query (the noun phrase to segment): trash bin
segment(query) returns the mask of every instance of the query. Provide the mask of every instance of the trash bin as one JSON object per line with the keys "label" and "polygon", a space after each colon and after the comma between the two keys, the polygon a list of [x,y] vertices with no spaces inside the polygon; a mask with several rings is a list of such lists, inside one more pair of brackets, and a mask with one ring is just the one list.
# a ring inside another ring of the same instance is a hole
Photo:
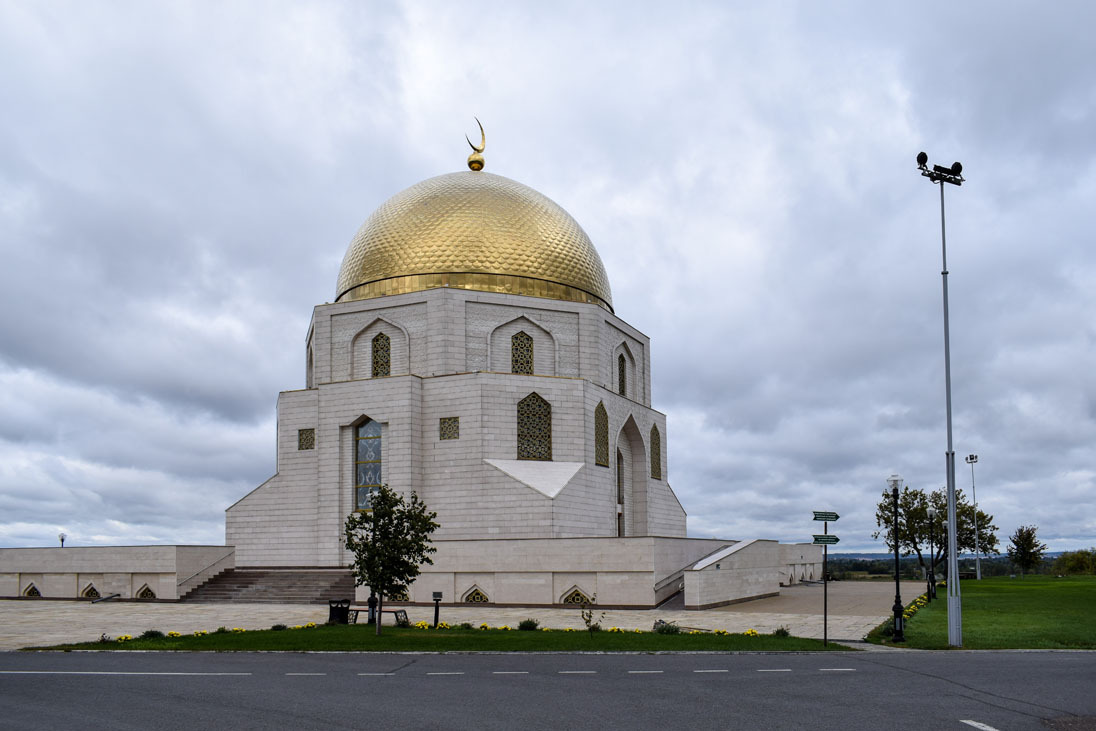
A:
{"label": "trash bin", "polygon": [[329,600],[329,611],[328,624],[348,624],[349,608],[352,601],[343,599],[344,600]]}

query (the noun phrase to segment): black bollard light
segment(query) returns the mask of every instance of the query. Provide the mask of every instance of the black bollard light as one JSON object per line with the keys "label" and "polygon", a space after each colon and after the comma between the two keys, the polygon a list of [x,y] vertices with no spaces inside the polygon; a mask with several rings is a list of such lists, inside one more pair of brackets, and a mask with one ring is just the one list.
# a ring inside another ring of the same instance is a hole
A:
{"label": "black bollard light", "polygon": [[434,610],[434,620],[433,625],[436,629],[439,623],[440,603],[442,599],[442,592],[436,591],[432,594],[435,605]]}
{"label": "black bollard light", "polygon": [[376,610],[378,602],[376,595],[372,591],[367,601],[368,609],[368,624],[372,625],[376,620]]}
{"label": "black bollard light", "polygon": [[934,525],[936,514],[935,508],[929,506],[928,511],[930,530],[930,553],[929,576],[929,586],[928,601],[932,601],[936,596],[936,586],[934,572],[935,557],[934,538]]}

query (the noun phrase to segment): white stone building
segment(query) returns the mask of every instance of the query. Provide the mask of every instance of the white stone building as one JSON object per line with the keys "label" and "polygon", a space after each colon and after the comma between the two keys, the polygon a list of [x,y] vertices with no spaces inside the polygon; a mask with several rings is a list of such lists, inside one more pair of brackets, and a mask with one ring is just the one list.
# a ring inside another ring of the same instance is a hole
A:
{"label": "white stone building", "polygon": [[736,543],[686,538],[686,514],[669,483],[666,418],[651,406],[650,339],[613,313],[608,277],[590,238],[567,212],[538,192],[504,177],[476,170],[428,179],[392,197],[365,222],[347,249],[333,303],[316,306],[305,343],[306,388],[279,395],[277,474],[226,511],[226,544],[235,546],[237,567],[337,567],[350,562],[341,540],[345,516],[368,503],[369,489],[383,483],[402,493],[416,492],[437,515],[436,556],[410,591],[409,601],[425,602],[439,589],[447,601],[551,606],[593,599],[605,606],[652,606],[685,588],[686,602],[698,607],[774,593],[779,583],[817,574],[815,548],[795,546],[795,560],[773,541],[746,542],[702,578],[697,562]]}

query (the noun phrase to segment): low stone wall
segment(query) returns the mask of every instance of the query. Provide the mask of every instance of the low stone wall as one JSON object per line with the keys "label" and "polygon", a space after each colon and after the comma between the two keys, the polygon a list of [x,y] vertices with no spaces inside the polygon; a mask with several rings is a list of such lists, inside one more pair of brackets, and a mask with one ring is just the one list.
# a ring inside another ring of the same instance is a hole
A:
{"label": "low stone wall", "polygon": [[122,546],[47,548],[0,548],[0,598],[90,599],[117,594],[123,599],[175,600],[193,586],[219,571],[233,566],[233,548],[229,546]]}
{"label": "low stone wall", "polygon": [[738,543],[707,556],[684,572],[685,608],[690,609],[706,609],[748,600],[778,595],[780,585],[795,583],[804,578],[813,578],[821,574],[821,548],[808,544],[781,544],[772,540],[750,540]]}
{"label": "low stone wall", "polygon": [[[732,541],[709,539],[636,537],[626,538],[520,539],[437,541],[432,565],[425,566],[409,592],[408,601],[419,604],[432,603],[432,592],[441,592],[444,605],[461,605],[480,602],[496,606],[562,606],[584,596],[607,608],[652,608],[684,586],[687,607],[714,606],[778,593],[782,576],[797,570],[782,564],[784,546],[774,541]],[[369,587],[356,587],[356,602],[368,599]],[[726,554],[726,558],[711,561],[711,568],[695,568],[712,558]]]}

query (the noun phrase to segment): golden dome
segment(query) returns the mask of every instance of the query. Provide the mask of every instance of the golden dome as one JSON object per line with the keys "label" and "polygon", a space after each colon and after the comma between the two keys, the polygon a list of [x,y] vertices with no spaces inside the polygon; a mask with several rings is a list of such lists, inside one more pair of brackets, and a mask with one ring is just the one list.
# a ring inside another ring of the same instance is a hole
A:
{"label": "golden dome", "polygon": [[610,286],[602,261],[586,233],[564,209],[535,190],[507,178],[489,173],[468,171],[441,175],[418,183],[390,198],[369,217],[350,243],[339,274],[335,301],[350,301],[443,287],[534,296],[562,300],[594,303],[612,311]]}

